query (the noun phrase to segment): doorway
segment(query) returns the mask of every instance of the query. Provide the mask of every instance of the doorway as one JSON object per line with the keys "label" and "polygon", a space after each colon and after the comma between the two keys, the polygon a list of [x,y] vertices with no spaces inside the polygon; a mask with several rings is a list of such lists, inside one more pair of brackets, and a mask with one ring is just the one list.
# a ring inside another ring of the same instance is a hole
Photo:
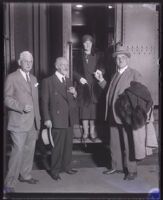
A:
{"label": "doorway", "polygon": [[102,4],[98,5],[94,4],[88,4],[84,5],[80,4],[73,4],[72,7],[72,36],[73,50],[79,50],[81,47],[82,36],[85,34],[89,34],[93,36],[95,40],[95,44],[96,48],[100,51],[104,51],[110,41],[114,38],[115,26],[114,27],[115,21],[115,7],[114,5]]}

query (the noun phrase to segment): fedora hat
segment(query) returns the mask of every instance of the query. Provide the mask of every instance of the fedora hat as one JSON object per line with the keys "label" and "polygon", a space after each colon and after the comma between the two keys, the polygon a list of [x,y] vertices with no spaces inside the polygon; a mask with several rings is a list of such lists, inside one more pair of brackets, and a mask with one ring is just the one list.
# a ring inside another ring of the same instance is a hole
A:
{"label": "fedora hat", "polygon": [[124,46],[118,45],[117,44],[116,51],[111,55],[114,57],[115,57],[120,54],[124,54],[125,55],[129,58],[131,57],[130,51],[129,53]]}
{"label": "fedora hat", "polygon": [[87,41],[91,41],[93,44],[94,41],[92,36],[87,34],[83,36],[82,39],[82,43],[86,42]]}
{"label": "fedora hat", "polygon": [[41,135],[43,142],[45,145],[49,145],[50,143],[54,148],[54,144],[53,139],[51,133],[51,128],[47,129],[43,129],[41,133]]}

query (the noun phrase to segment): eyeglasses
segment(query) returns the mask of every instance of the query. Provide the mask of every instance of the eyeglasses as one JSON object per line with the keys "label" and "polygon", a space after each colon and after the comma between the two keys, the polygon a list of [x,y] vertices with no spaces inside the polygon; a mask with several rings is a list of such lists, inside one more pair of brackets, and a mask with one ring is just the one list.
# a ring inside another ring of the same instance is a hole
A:
{"label": "eyeglasses", "polygon": [[32,64],[33,62],[33,60],[27,61],[29,60],[22,60],[21,62],[25,63],[26,64]]}

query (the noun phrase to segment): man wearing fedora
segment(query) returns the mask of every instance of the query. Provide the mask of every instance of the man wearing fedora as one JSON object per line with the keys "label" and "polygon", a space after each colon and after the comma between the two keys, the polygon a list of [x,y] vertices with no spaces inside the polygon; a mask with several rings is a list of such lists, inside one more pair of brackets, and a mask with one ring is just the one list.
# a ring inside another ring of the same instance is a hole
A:
{"label": "man wearing fedora", "polygon": [[[116,72],[113,76],[106,94],[106,103],[105,116],[105,120],[109,122],[110,143],[109,144],[111,156],[111,168],[103,172],[105,174],[110,175],[108,174],[119,173],[124,172],[125,174],[124,180],[134,180],[137,175],[137,165],[131,150],[132,138],[130,138],[132,129],[130,129],[124,125],[120,118],[117,114],[115,108],[115,104],[120,94],[122,94],[126,88],[130,87],[130,83],[133,81],[138,81],[136,82],[144,83],[143,79],[140,73],[134,69],[129,67],[129,61],[131,54],[126,50],[124,46],[118,45],[115,52],[114,51],[113,56],[116,60],[116,68],[117,66]],[[95,74],[95,78],[99,81],[99,85],[105,89],[106,83],[101,72],[97,71]]]}
{"label": "man wearing fedora", "polygon": [[41,99],[42,113],[44,124],[48,129],[51,129],[51,133],[53,140],[54,144],[52,150],[51,161],[50,174],[53,179],[57,180],[61,179],[60,174],[61,172],[65,172],[69,174],[74,174],[78,171],[71,168],[72,150],[72,143],[73,131],[72,127],[74,122],[73,115],[73,110],[75,106],[75,100],[77,93],[75,89],[72,85],[71,81],[68,77],[68,72],[69,68],[67,59],[63,57],[56,58],[55,64],[56,72],[51,76],[43,80],[42,85]]}

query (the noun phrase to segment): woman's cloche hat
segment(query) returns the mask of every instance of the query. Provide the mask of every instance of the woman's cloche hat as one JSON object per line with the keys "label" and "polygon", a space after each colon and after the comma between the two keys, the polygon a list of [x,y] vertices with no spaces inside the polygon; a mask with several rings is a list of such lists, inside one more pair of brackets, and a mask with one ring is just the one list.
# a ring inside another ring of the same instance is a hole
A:
{"label": "woman's cloche hat", "polygon": [[83,36],[82,39],[82,43],[86,42],[87,41],[91,41],[93,44],[94,41],[92,36],[87,34]]}

